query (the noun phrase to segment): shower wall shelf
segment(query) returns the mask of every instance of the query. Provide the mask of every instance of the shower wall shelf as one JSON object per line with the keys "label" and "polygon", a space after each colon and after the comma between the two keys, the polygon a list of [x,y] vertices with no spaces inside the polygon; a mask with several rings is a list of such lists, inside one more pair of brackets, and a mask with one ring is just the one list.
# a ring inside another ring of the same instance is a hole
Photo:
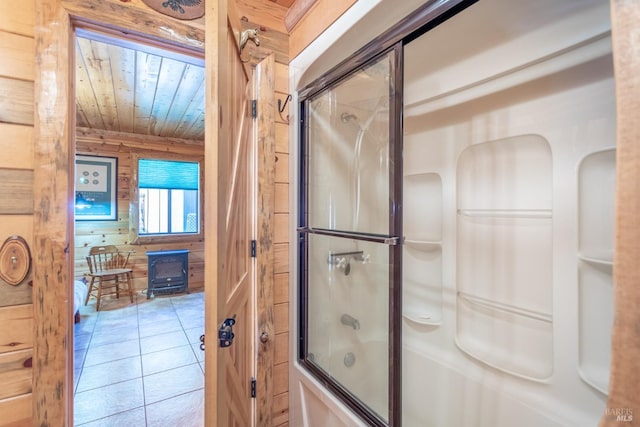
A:
{"label": "shower wall shelf", "polygon": [[[403,240],[403,317],[411,322],[422,325],[437,326],[441,324],[443,299],[442,294],[442,213],[443,206],[442,181],[439,174],[431,172],[411,173],[404,176],[404,192],[403,227],[407,236]],[[405,156],[411,155],[410,149],[406,149]]]}
{"label": "shower wall shelf", "polygon": [[494,310],[525,317],[547,323],[552,323],[552,314],[531,310],[513,305],[492,300],[478,296],[467,294],[459,291],[457,293],[457,297],[463,299],[468,303],[473,304]]}
{"label": "shower wall shelf", "polygon": [[578,168],[578,205],[579,252],[578,256],[579,304],[579,353],[578,372],[581,379],[596,390],[607,396],[609,381],[610,347],[614,300],[613,291],[613,280],[615,180],[616,152],[614,147],[592,153],[583,158]]}
{"label": "shower wall shelf", "polygon": [[534,210],[536,209],[458,209],[458,214],[463,216],[474,217],[503,218],[534,218],[547,219],[552,217],[552,211],[549,209]]}
{"label": "shower wall shelf", "polygon": [[481,362],[506,373],[533,381],[546,381],[553,372],[552,238],[552,161],[550,147],[547,141],[539,135],[522,135],[470,145],[459,155],[456,176],[457,195],[456,296],[456,344],[460,350]]}
{"label": "shower wall shelf", "polygon": [[611,260],[596,258],[581,256],[581,255],[578,257],[580,261],[590,264],[608,266],[613,266],[613,261]]}
{"label": "shower wall shelf", "polygon": [[425,251],[432,251],[441,250],[442,242],[438,241],[430,241],[412,240],[404,238],[404,245],[418,250]]}
{"label": "shower wall shelf", "polygon": [[553,320],[550,314],[531,310],[510,304],[493,301],[485,298],[458,292],[457,299],[457,319],[455,343],[460,350],[475,359],[493,368],[517,377],[536,382],[545,382],[551,377],[553,370],[552,360],[549,356],[553,348]]}
{"label": "shower wall shelf", "polygon": [[403,317],[408,320],[414,323],[422,325],[433,326],[438,326],[442,324],[441,317],[435,318],[428,314],[422,313],[415,313],[404,310],[403,313]]}

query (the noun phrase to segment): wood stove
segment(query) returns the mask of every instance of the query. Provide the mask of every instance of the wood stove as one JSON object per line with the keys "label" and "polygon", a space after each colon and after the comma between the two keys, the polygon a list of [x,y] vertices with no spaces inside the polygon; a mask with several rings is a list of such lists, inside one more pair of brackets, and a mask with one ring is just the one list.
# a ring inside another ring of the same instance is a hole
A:
{"label": "wood stove", "polygon": [[153,251],[146,252],[148,259],[148,281],[147,300],[155,293],[159,294],[181,292],[188,292],[188,258],[189,250],[183,249],[181,250]]}

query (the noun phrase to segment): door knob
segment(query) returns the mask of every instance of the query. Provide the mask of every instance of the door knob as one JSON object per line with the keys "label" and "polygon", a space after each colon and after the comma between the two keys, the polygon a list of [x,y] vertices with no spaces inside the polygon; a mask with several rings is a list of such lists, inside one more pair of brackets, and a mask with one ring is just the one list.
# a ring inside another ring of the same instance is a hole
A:
{"label": "door knob", "polygon": [[266,343],[269,341],[269,336],[267,332],[262,332],[260,336],[260,339],[261,343],[265,344]]}

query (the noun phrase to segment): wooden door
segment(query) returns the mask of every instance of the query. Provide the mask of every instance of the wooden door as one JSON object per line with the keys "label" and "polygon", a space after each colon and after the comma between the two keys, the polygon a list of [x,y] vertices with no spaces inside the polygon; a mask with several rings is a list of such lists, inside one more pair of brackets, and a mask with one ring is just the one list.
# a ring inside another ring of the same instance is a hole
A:
{"label": "wooden door", "polygon": [[[214,172],[205,178],[205,225],[210,232],[205,240],[205,252],[206,322],[207,345],[205,354],[206,372],[205,378],[206,396],[205,418],[207,426],[252,426],[255,422],[254,405],[251,393],[251,381],[255,373],[256,350],[255,345],[255,263],[251,255],[251,244],[255,214],[256,171],[254,157],[253,120],[251,116],[251,96],[253,92],[252,68],[241,59],[239,47],[239,34],[231,24],[241,25],[239,18],[229,17],[227,6],[234,7],[225,0],[218,0],[214,13],[208,8],[207,28],[217,27],[218,31],[207,32],[206,63],[209,77],[207,91],[207,108],[213,109],[214,113],[209,113],[206,131],[212,133],[205,137],[205,162],[215,162]],[[218,328],[227,319],[234,319],[232,344],[222,348],[218,338]]]}
{"label": "wooden door", "polygon": [[219,238],[219,246],[218,317],[219,324],[229,317],[236,321],[233,328],[234,338],[231,346],[224,348],[218,347],[218,426],[251,426],[253,422],[250,380],[254,374],[254,352],[253,265],[251,257],[252,224],[253,210],[252,201],[253,191],[252,180],[256,176],[251,164],[252,149],[252,136],[250,96],[251,92],[251,82],[240,59],[233,33],[229,31],[227,38],[229,49],[226,90],[228,95],[221,111],[222,125],[227,127],[227,147],[220,147],[223,163],[219,171],[220,185],[220,196],[224,195],[224,216]]}

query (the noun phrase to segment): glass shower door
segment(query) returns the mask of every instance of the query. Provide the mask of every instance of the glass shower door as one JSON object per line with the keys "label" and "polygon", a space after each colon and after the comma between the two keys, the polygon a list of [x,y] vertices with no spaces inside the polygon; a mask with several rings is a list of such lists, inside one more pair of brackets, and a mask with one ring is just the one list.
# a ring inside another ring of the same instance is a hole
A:
{"label": "glass shower door", "polygon": [[398,425],[400,416],[392,408],[400,408],[396,374],[400,373],[399,329],[400,293],[396,285],[400,283],[400,194],[397,177],[401,176],[398,105],[402,105],[397,72],[401,51],[396,47],[332,84],[312,93],[303,101],[304,133],[301,150],[304,155],[301,186],[302,214],[300,220],[301,323],[300,362],[371,425]]}

